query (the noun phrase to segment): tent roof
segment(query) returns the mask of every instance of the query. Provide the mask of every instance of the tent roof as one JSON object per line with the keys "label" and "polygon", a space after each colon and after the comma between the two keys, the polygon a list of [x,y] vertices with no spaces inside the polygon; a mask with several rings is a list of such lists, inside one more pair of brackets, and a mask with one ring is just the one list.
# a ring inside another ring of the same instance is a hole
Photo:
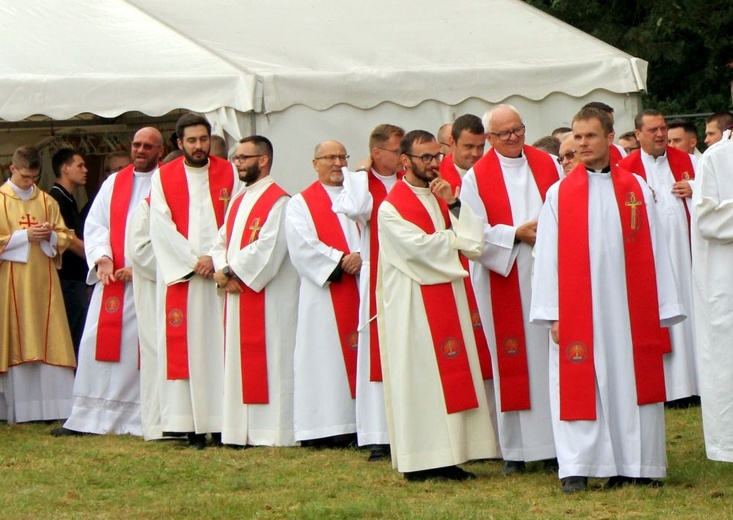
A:
{"label": "tent roof", "polygon": [[517,0],[369,0],[210,0],[203,5],[173,0],[108,0],[98,3],[75,0],[36,0],[32,3],[0,0],[0,43],[4,51],[0,60],[0,118],[15,120],[37,113],[63,119],[84,111],[110,117],[133,109],[157,116],[178,107],[203,112],[226,106],[242,111],[280,111],[298,103],[320,111],[342,102],[366,109],[387,101],[412,107],[430,98],[451,105],[476,96],[495,103],[515,94],[537,101],[556,91],[579,97],[599,88],[618,93],[642,91],[646,81],[646,64]]}

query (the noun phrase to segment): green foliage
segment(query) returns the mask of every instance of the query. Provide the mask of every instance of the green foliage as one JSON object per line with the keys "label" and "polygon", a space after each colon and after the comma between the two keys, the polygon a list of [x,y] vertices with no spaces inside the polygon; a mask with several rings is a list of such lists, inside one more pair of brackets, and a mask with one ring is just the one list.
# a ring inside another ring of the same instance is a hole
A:
{"label": "green foliage", "polygon": [[731,81],[733,77],[733,7],[730,0],[649,0],[642,2],[623,0],[578,2],[574,0],[524,0],[529,4],[615,47],[649,62],[647,93],[644,99],[645,108],[656,108],[666,114],[705,113],[731,109]]}

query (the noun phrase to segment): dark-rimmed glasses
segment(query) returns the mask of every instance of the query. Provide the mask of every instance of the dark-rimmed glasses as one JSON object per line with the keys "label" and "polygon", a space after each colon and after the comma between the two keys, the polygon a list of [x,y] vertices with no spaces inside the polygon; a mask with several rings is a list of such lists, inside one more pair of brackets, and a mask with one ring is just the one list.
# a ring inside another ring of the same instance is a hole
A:
{"label": "dark-rimmed glasses", "polygon": [[525,125],[521,125],[520,127],[507,131],[497,132],[499,133],[493,132],[489,132],[489,134],[498,137],[499,140],[504,141],[508,141],[513,133],[516,137],[521,137],[525,135],[526,129]]}
{"label": "dark-rimmed glasses", "polygon": [[424,165],[428,165],[435,159],[439,164],[443,159],[446,154],[438,153],[434,155],[429,154],[415,155],[406,153],[407,156],[414,158],[420,158]]}

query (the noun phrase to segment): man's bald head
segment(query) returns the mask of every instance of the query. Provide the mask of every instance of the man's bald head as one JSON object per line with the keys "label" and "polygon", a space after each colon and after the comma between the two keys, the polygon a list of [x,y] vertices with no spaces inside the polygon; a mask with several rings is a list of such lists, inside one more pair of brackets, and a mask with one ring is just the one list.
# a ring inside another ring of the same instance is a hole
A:
{"label": "man's bald head", "polygon": [[131,157],[136,171],[143,172],[150,172],[157,168],[158,164],[162,158],[164,150],[164,143],[162,133],[155,128],[151,127],[144,127],[136,132],[133,138],[131,149]]}

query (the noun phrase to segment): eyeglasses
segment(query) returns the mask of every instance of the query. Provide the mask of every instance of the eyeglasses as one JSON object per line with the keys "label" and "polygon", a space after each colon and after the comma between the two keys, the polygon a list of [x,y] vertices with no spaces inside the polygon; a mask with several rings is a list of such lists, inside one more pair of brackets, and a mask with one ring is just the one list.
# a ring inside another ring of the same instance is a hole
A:
{"label": "eyeglasses", "polygon": [[236,155],[232,157],[232,161],[235,162],[243,162],[250,158],[259,157],[263,156],[265,154],[248,155],[242,154],[240,155]]}
{"label": "eyeglasses", "polygon": [[641,146],[638,146],[634,147],[625,147],[623,148],[627,154],[629,154],[641,148],[639,147]]}
{"label": "eyeglasses", "polygon": [[343,162],[347,162],[350,157],[349,155],[332,154],[328,155],[314,158],[317,160],[321,160],[322,159],[331,162],[335,162],[337,159]]}
{"label": "eyeglasses", "polygon": [[557,161],[561,166],[566,159],[569,161],[573,160],[575,156],[578,152],[575,150],[570,150],[565,153],[565,154],[558,156]]}
{"label": "eyeglasses", "polygon": [[497,132],[489,132],[489,134],[497,136],[499,140],[504,141],[508,141],[513,133],[516,137],[521,137],[525,135],[526,129],[525,125],[521,125],[521,126],[512,130],[508,131],[504,131],[496,133]]}
{"label": "eyeglasses", "polygon": [[389,149],[382,147],[375,147],[381,150],[387,151],[395,154],[400,155],[401,153],[400,149]]}
{"label": "eyeglasses", "polygon": [[446,154],[440,153],[433,155],[429,154],[415,155],[406,153],[407,156],[421,159],[424,165],[428,165],[435,159],[439,164],[443,159]]}

